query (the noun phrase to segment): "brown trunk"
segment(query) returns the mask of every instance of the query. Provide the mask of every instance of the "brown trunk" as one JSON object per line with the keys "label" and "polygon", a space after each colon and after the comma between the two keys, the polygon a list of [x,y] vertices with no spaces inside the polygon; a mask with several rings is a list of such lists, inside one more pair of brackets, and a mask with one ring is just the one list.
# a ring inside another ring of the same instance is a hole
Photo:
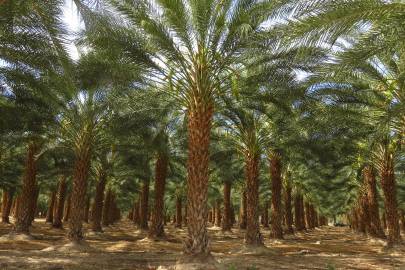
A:
{"label": "brown trunk", "polygon": [[300,231],[305,230],[305,226],[302,221],[302,217],[301,219],[302,214],[301,211],[302,211],[301,202],[301,195],[297,192],[294,199],[294,210],[295,218],[294,223],[295,221],[295,227],[297,231]]}
{"label": "brown trunk", "polygon": [[67,222],[69,220],[71,208],[71,195],[70,193],[67,197],[66,203],[64,209],[64,213],[63,222]]}
{"label": "brown trunk", "polygon": [[182,228],[182,199],[179,195],[176,200],[176,228]]}
{"label": "brown trunk", "polygon": [[48,223],[52,223],[53,221],[54,205],[55,205],[56,197],[56,191],[53,191],[50,195],[49,199],[48,200],[48,208],[46,218],[46,222]]}
{"label": "brown trunk", "polygon": [[10,223],[9,218],[10,212],[12,205],[14,193],[14,190],[3,190],[3,200],[2,205],[3,203],[2,210],[2,222],[5,223]]}
{"label": "brown trunk", "polygon": [[225,182],[224,185],[223,194],[224,192],[224,209],[222,225],[222,231],[230,231],[232,226],[231,221],[231,183],[229,182]]}
{"label": "brown trunk", "polygon": [[235,210],[233,205],[231,205],[231,218],[230,216],[231,220],[231,227],[233,227],[233,225],[234,225],[236,221],[235,216]]}
{"label": "brown trunk", "polygon": [[117,216],[117,214],[118,210],[116,206],[116,196],[115,192],[111,192],[111,197],[109,201],[108,208],[108,215],[107,220],[108,218],[108,223],[109,225],[114,224],[118,217]]}
{"label": "brown trunk", "polygon": [[387,153],[385,158],[384,165],[381,171],[381,184],[384,195],[384,201],[386,216],[388,232],[387,238],[388,242],[388,245],[396,244],[401,242],[400,230],[398,214],[397,198],[396,189],[396,184],[394,170],[394,166],[393,157],[391,153]]}
{"label": "brown trunk", "polygon": [[134,224],[139,225],[140,214],[139,213],[140,203],[139,198],[135,200],[134,199],[133,214],[133,220]]}
{"label": "brown trunk", "polygon": [[102,225],[104,226],[108,226],[110,225],[109,220],[110,202],[111,204],[112,193],[111,189],[108,189],[106,193],[104,202],[102,212]]}
{"label": "brown trunk", "polygon": [[149,237],[155,238],[159,238],[164,237],[164,200],[166,180],[167,174],[168,164],[167,157],[163,155],[159,155],[156,162],[155,173],[155,184],[154,188],[155,192],[154,209],[152,216],[151,228],[149,232]]}
{"label": "brown trunk", "polygon": [[283,239],[283,232],[282,227],[283,217],[281,196],[282,190],[281,167],[281,162],[279,154],[274,154],[270,159],[270,170],[272,186],[272,195],[271,224],[271,237],[278,239]]}
{"label": "brown trunk", "polygon": [[14,230],[17,233],[29,234],[29,228],[31,221],[31,214],[32,206],[34,202],[35,198],[36,184],[36,176],[37,172],[36,165],[36,160],[35,156],[39,148],[34,144],[36,143],[31,142],[28,147],[23,180],[22,190],[21,192],[17,210],[17,215]]}
{"label": "brown trunk", "polygon": [[90,202],[90,196],[87,196],[86,201],[86,203],[84,211],[84,215],[83,220],[85,223],[89,223],[89,218]]}
{"label": "brown trunk", "polygon": [[211,209],[208,214],[208,222],[213,223],[213,210]]}
{"label": "brown trunk", "polygon": [[247,195],[246,190],[245,188],[241,195],[241,202],[239,220],[239,228],[242,229],[246,229],[247,223]]}
{"label": "brown trunk", "polygon": [[71,203],[69,216],[69,228],[68,237],[70,241],[80,243],[83,239],[83,233],[82,228],[84,216],[84,210],[86,206],[87,183],[91,157],[91,130],[85,129],[82,140],[78,146],[76,150],[73,176],[73,180],[72,191],[70,198]]}
{"label": "brown trunk", "polygon": [[29,224],[31,227],[33,220],[34,222],[35,217],[37,213],[37,205],[39,193],[39,187],[40,186],[36,185],[33,199],[31,203],[31,206],[29,212]]}
{"label": "brown trunk", "polygon": [[62,220],[64,208],[66,192],[67,188],[66,178],[65,176],[61,176],[58,186],[57,196],[56,201],[56,209],[52,226],[56,228],[62,228]]}
{"label": "brown trunk", "polygon": [[385,211],[384,210],[382,217],[383,229],[386,230],[387,228],[387,223]]}
{"label": "brown trunk", "polygon": [[287,230],[286,231],[287,234],[291,234],[294,233],[293,228],[293,224],[292,205],[292,189],[290,185],[288,183],[285,189],[284,200],[285,198],[285,217]]}
{"label": "brown trunk", "polygon": [[368,213],[370,221],[369,232],[372,236],[384,238],[385,236],[384,232],[381,226],[379,213],[378,202],[377,194],[376,181],[375,175],[372,166],[367,166],[363,169],[363,173],[364,181],[366,186],[368,209]]}
{"label": "brown trunk", "polygon": [[263,214],[263,224],[262,224],[265,228],[269,228],[269,204],[270,204],[268,200],[266,200],[264,205]]}
{"label": "brown trunk", "polygon": [[369,230],[370,226],[369,211],[368,204],[368,200],[367,196],[366,191],[363,187],[361,187],[359,193],[358,211],[359,223],[359,231],[366,234]]}
{"label": "brown trunk", "polygon": [[221,213],[221,204],[220,200],[217,200],[216,203],[216,209],[215,222],[215,226],[220,227],[221,225],[222,214]]}
{"label": "brown trunk", "polygon": [[402,210],[401,208],[400,213],[401,229],[404,234],[405,232],[405,210]]}
{"label": "brown trunk", "polygon": [[139,225],[140,229],[144,229],[144,230],[148,229],[148,215],[149,205],[148,207],[149,201],[149,183],[150,183],[149,179],[143,181],[141,196],[140,207],[140,223]]}
{"label": "brown trunk", "polygon": [[246,153],[245,160],[246,185],[247,203],[247,223],[245,235],[245,245],[250,246],[263,246],[263,237],[260,231],[258,216],[259,194],[259,183],[258,179],[259,173],[259,159],[258,155],[253,155],[250,153]]}
{"label": "brown trunk", "polygon": [[305,221],[305,225],[307,229],[312,229],[312,227],[310,223],[311,220],[310,215],[310,206],[309,202],[305,202],[304,205],[304,211]]}
{"label": "brown trunk", "polygon": [[200,258],[205,257],[209,255],[208,237],[206,225],[207,221],[207,196],[209,176],[209,147],[211,126],[211,122],[213,114],[213,105],[205,105],[200,98],[196,97],[188,111],[188,153],[187,172],[188,176],[187,181],[187,197],[188,223],[187,227],[188,233],[185,245],[185,254]]}
{"label": "brown trunk", "polygon": [[101,223],[103,209],[104,197],[104,193],[107,180],[107,176],[104,171],[99,171],[99,181],[97,182],[94,201],[92,207],[92,212],[91,210],[92,215],[91,222],[91,228],[93,232],[102,232],[102,228]]}

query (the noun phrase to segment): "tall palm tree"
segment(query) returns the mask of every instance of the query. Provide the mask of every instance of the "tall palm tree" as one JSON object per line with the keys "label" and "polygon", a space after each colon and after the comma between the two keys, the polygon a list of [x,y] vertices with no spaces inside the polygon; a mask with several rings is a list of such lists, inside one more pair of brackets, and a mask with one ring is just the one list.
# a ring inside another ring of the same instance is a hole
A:
{"label": "tall palm tree", "polygon": [[[259,36],[262,29],[262,24],[272,16],[278,15],[278,9],[284,2],[256,1],[201,1],[191,0],[189,1],[139,1],[135,2],[119,1],[108,1],[126,21],[125,25],[114,19],[114,28],[109,33],[108,38],[122,49],[128,55],[139,55],[140,51],[146,50],[153,59],[146,57],[141,60],[146,66],[155,70],[153,77],[157,82],[164,80],[170,83],[170,94],[174,95],[179,101],[179,105],[186,107],[188,134],[188,178],[187,182],[188,194],[187,198],[188,226],[188,236],[185,246],[185,253],[196,258],[202,258],[208,256],[209,252],[206,224],[209,151],[210,134],[212,119],[215,109],[215,100],[226,88],[222,87],[222,79],[232,73],[232,67],[237,65],[240,60],[236,57],[244,50],[249,48],[247,41]],[[93,46],[99,45],[105,34],[96,30],[91,42]]]}

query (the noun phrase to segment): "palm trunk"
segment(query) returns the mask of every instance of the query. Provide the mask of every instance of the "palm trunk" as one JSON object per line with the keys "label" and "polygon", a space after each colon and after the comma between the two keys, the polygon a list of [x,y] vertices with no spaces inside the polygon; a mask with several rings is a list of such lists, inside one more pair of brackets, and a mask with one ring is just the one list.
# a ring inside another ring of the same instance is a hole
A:
{"label": "palm trunk", "polygon": [[379,213],[378,202],[377,194],[376,181],[375,175],[372,166],[366,166],[363,170],[363,174],[364,180],[366,187],[368,206],[368,213],[370,220],[370,224],[369,231],[370,235],[377,237],[385,238],[385,235],[381,225]]}
{"label": "palm trunk", "polygon": [[246,186],[247,202],[247,226],[245,234],[245,246],[263,246],[263,237],[260,231],[258,216],[259,194],[259,185],[258,181],[259,171],[259,156],[247,153],[245,157]]}
{"label": "palm trunk", "polygon": [[38,198],[39,194],[39,187],[40,186],[36,185],[34,194],[29,211],[29,226],[31,226],[33,221],[34,221],[35,217],[37,213]]}
{"label": "palm trunk", "polygon": [[102,212],[102,225],[104,226],[108,226],[110,225],[109,220],[110,202],[111,204],[112,193],[111,189],[108,189],[106,193],[104,202]]}
{"label": "palm trunk", "polygon": [[66,192],[67,188],[66,178],[65,176],[61,176],[58,186],[57,197],[56,205],[56,209],[52,226],[55,228],[62,228],[62,221],[64,208]]}
{"label": "palm trunk", "polygon": [[148,207],[149,201],[149,183],[150,183],[149,179],[143,181],[141,196],[140,215],[140,223],[139,225],[140,229],[148,230],[148,211],[149,205]]}
{"label": "palm trunk", "polygon": [[140,214],[139,213],[140,203],[139,198],[135,200],[134,199],[133,214],[133,220],[134,224],[139,225]]}
{"label": "palm trunk", "polygon": [[281,162],[279,154],[274,154],[270,159],[270,169],[272,184],[272,210],[271,237],[278,239],[283,239],[283,234],[282,225],[283,217],[281,201],[282,186],[281,171]]}
{"label": "palm trunk", "polygon": [[220,200],[217,200],[216,203],[216,208],[215,221],[215,225],[216,227],[220,227],[221,225],[222,214],[221,213],[221,204]]}
{"label": "palm trunk", "polygon": [[285,216],[287,229],[285,233],[290,234],[294,233],[293,226],[292,228],[293,223],[292,206],[292,189],[290,185],[288,183],[285,190],[285,197],[284,195],[285,201]]}
{"label": "palm trunk", "polygon": [[398,214],[397,198],[396,189],[396,184],[394,170],[394,164],[392,154],[386,154],[384,165],[381,172],[381,184],[384,195],[384,201],[385,207],[388,232],[387,241],[388,239],[388,245],[396,244],[401,242],[400,230]]}
{"label": "palm trunk", "polygon": [[269,228],[269,206],[270,204],[268,200],[266,200],[264,205],[263,214],[263,224],[262,224],[265,228]]}
{"label": "palm trunk", "polygon": [[50,196],[49,198],[48,207],[46,218],[46,222],[48,223],[52,223],[53,221],[54,205],[55,205],[56,197],[56,191],[53,191]]}
{"label": "palm trunk", "polygon": [[185,245],[185,254],[195,257],[202,258],[209,256],[208,236],[206,227],[207,219],[207,196],[209,176],[209,144],[210,140],[211,124],[213,113],[213,109],[212,105],[205,105],[200,98],[196,97],[188,112],[188,153],[187,172],[188,176],[187,181],[187,199],[188,221],[187,225],[188,233]]}
{"label": "palm trunk", "polygon": [[310,213],[310,206],[309,202],[305,202],[304,205],[304,210],[305,222],[306,228],[311,229],[312,229],[311,223],[309,222],[311,222]]}
{"label": "palm trunk", "polygon": [[304,206],[304,200],[303,195],[300,195],[299,200],[300,198],[300,204],[299,202],[300,209],[299,214],[300,212],[300,218],[302,226],[302,230],[306,230],[306,225],[305,220],[306,212],[305,212],[306,210]]}
{"label": "palm trunk", "polygon": [[107,175],[102,171],[100,172],[99,173],[99,180],[96,187],[94,202],[93,201],[92,209],[91,228],[93,232],[102,232],[102,228],[101,223],[104,199],[104,193],[107,180]]}
{"label": "palm trunk", "polygon": [[239,220],[239,228],[242,229],[246,229],[247,223],[247,194],[245,188],[241,195],[241,202]]}
{"label": "palm trunk", "polygon": [[301,209],[302,209],[300,203],[301,205],[301,196],[298,192],[295,196],[294,201],[295,222],[295,227],[297,231],[300,231],[305,230],[305,227],[302,221],[301,216],[302,216]]}
{"label": "palm trunk", "polygon": [[151,228],[149,232],[149,237],[156,238],[160,238],[164,237],[164,207],[165,209],[164,202],[165,189],[167,173],[168,166],[167,157],[163,155],[159,155],[159,156],[156,162],[155,173],[155,187],[154,185],[155,192],[154,209],[153,213],[152,218]]}
{"label": "palm trunk", "polygon": [[176,228],[182,228],[182,199],[179,195],[176,200]]}
{"label": "palm trunk", "polygon": [[405,232],[405,210],[402,210],[401,208],[400,213],[401,229],[404,234]]}
{"label": "palm trunk", "polygon": [[86,203],[84,211],[84,216],[83,220],[85,223],[89,223],[89,218],[90,202],[90,196],[87,196],[86,201]]}
{"label": "palm trunk", "polygon": [[115,192],[111,192],[111,197],[109,201],[108,208],[108,217],[107,215],[108,223],[109,225],[114,224],[117,219],[117,213],[116,200],[116,196]]}
{"label": "palm trunk", "polygon": [[35,156],[39,148],[32,142],[28,146],[27,158],[26,159],[24,176],[23,181],[22,190],[20,196],[20,200],[18,205],[16,221],[15,225],[14,230],[17,233],[29,234],[29,228],[31,221],[31,215],[32,205],[35,199],[36,183],[36,173],[37,173]]}
{"label": "palm trunk", "polygon": [[14,190],[3,190],[3,195],[2,218],[2,222],[5,223],[10,223],[9,219],[10,211],[12,206],[14,193]]}
{"label": "palm trunk", "polygon": [[227,181],[224,184],[224,190],[223,188],[224,198],[224,209],[222,225],[222,231],[230,231],[231,229],[232,224],[231,223],[231,183]]}

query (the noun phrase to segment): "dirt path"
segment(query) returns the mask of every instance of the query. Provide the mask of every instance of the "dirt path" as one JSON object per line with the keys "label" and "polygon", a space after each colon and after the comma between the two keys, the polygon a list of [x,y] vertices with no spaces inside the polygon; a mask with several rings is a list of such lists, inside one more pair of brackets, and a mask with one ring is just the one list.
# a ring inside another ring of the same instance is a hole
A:
{"label": "dirt path", "polygon": [[[240,252],[243,245],[243,232],[235,229],[232,234],[223,235],[218,228],[210,228],[212,252],[216,260],[220,262],[225,270],[285,269],[405,269],[405,253],[404,249],[394,251],[384,252],[382,243],[353,233],[347,228],[325,227],[305,233],[287,236],[285,240],[276,242],[268,239],[269,230],[262,230],[266,240],[267,251],[259,255],[244,254]],[[51,251],[43,251],[43,249],[66,243],[64,236],[65,231],[50,228],[42,219],[34,223],[32,233],[36,239],[32,241],[0,241],[0,269],[45,269],[49,270],[70,269],[155,269],[159,266],[169,266],[174,264],[181,253],[182,247],[182,240],[185,235],[185,230],[176,229],[169,225],[166,230],[168,235],[167,241],[155,242],[145,239],[146,233],[138,230],[129,222],[122,222],[118,225],[107,228],[104,234],[86,236],[92,249],[84,253],[66,253]],[[11,227],[7,225],[0,224],[0,236],[8,233]]]}

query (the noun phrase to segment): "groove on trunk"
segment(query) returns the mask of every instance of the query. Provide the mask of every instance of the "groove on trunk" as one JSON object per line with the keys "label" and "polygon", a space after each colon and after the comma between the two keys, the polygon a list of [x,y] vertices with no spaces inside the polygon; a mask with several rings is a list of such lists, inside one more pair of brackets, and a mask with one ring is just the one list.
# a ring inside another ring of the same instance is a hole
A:
{"label": "groove on trunk", "polygon": [[398,214],[398,207],[396,189],[396,184],[394,170],[394,164],[393,155],[386,150],[385,156],[384,163],[381,169],[381,184],[384,195],[384,201],[388,233],[387,237],[388,245],[396,244],[401,242],[400,230]]}
{"label": "groove on trunk", "polygon": [[224,184],[223,192],[224,194],[224,210],[222,222],[222,231],[230,231],[232,226],[231,217],[231,183],[227,181]]}
{"label": "groove on trunk", "polygon": [[56,191],[52,191],[50,195],[48,201],[48,208],[46,218],[46,222],[48,223],[52,223],[53,221],[54,208],[56,199]]}
{"label": "groove on trunk", "polygon": [[251,155],[250,153],[246,153],[245,160],[246,185],[247,203],[247,223],[245,235],[245,245],[250,246],[263,246],[263,237],[260,231],[258,217],[259,193],[259,185],[258,181],[259,171],[259,159],[258,155]]}
{"label": "groove on trunk", "polygon": [[293,226],[292,204],[292,188],[288,180],[287,181],[287,182],[284,195],[285,203],[285,217],[287,230],[286,231],[287,234],[291,234],[294,233]]}
{"label": "groove on trunk", "polygon": [[91,228],[93,232],[102,232],[102,227],[101,225],[104,200],[104,193],[107,180],[107,176],[105,172],[101,169],[98,174],[99,180],[97,183],[96,188],[94,200],[92,207],[91,216]]}
{"label": "groove on trunk", "polygon": [[381,225],[379,213],[378,201],[376,183],[376,179],[374,171],[372,167],[369,165],[363,169],[363,173],[364,181],[366,186],[368,209],[368,214],[370,219],[370,223],[369,230],[370,235],[377,237],[385,238],[385,235]]}
{"label": "groove on trunk", "polygon": [[185,254],[193,256],[201,257],[209,256],[209,242],[206,225],[207,221],[207,198],[209,175],[209,148],[211,125],[213,110],[212,102],[205,100],[203,101],[198,95],[198,93],[194,93],[194,100],[190,106],[187,116],[188,120],[187,126],[188,128],[188,150],[187,173],[187,205],[188,217],[187,228],[188,234],[185,243]]}
{"label": "groove on trunk", "polygon": [[241,195],[241,202],[239,218],[239,228],[242,229],[246,229],[247,221],[247,195],[245,187]]}
{"label": "groove on trunk", "polygon": [[178,228],[182,228],[182,200],[181,196],[178,196],[176,200],[176,213],[175,220],[176,224],[175,227]]}
{"label": "groove on trunk", "polygon": [[154,209],[152,217],[151,228],[149,232],[149,236],[155,238],[159,238],[164,237],[164,200],[166,180],[167,174],[168,164],[167,157],[163,155],[159,155],[156,162],[155,173],[155,184],[154,188],[155,192]]}
{"label": "groove on trunk", "polygon": [[36,185],[36,176],[37,172],[36,163],[36,158],[35,156],[39,149],[37,145],[32,141],[28,146],[27,156],[26,159],[24,172],[23,183],[19,202],[17,205],[17,213],[15,225],[13,230],[17,233],[29,234],[29,227],[31,223],[32,216],[31,215],[32,210],[35,199]]}
{"label": "groove on trunk", "polygon": [[4,188],[3,192],[2,207],[2,222],[5,223],[10,223],[9,219],[11,208],[12,210],[12,206],[14,194],[15,193],[14,189],[6,190]]}
{"label": "groove on trunk", "polygon": [[62,228],[62,221],[64,209],[65,201],[65,199],[67,188],[66,178],[63,174],[60,178],[58,185],[58,189],[56,199],[56,209],[52,225],[55,228]]}
{"label": "groove on trunk", "polygon": [[148,223],[149,203],[149,186],[150,182],[149,179],[147,179],[143,181],[142,188],[140,204],[140,220],[139,225],[140,229],[144,229],[144,230],[148,229]]}
{"label": "groove on trunk", "polygon": [[281,200],[282,200],[281,196],[282,190],[281,167],[281,162],[280,155],[275,153],[271,155],[270,160],[270,169],[272,188],[272,201],[271,218],[272,222],[271,227],[271,237],[278,239],[283,239],[283,232],[282,228],[283,214]]}

